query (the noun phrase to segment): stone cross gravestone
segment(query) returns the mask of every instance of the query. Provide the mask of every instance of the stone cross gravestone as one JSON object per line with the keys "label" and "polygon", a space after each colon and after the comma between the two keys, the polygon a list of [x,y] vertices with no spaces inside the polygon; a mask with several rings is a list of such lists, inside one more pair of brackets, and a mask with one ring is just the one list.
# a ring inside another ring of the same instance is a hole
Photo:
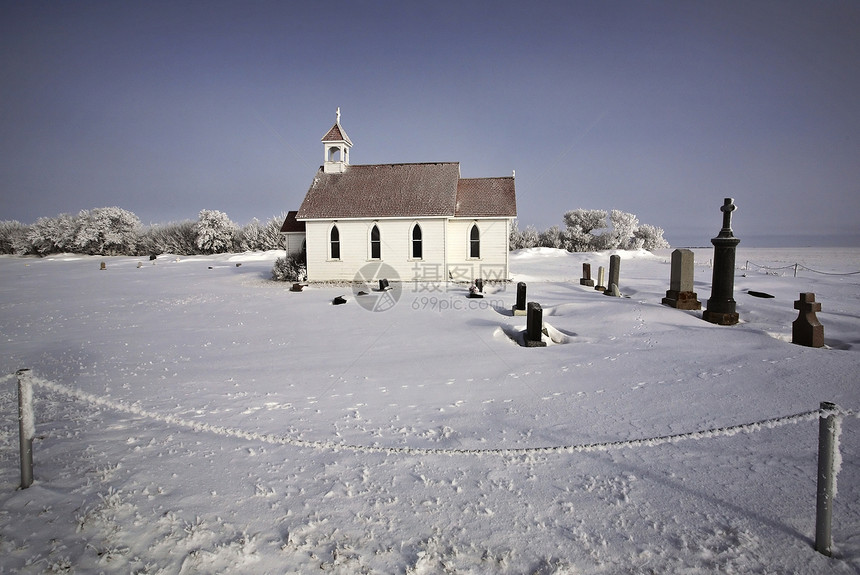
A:
{"label": "stone cross gravestone", "polygon": [[591,277],[591,268],[590,263],[582,263],[582,277],[580,280],[580,285],[592,287],[596,284]]}
{"label": "stone cross gravestone", "polygon": [[722,325],[736,325],[739,320],[739,315],[736,311],[736,303],[733,296],[736,248],[740,240],[733,236],[731,225],[731,215],[736,208],[732,198],[724,198],[724,204],[720,208],[723,213],[723,226],[717,237],[711,239],[714,249],[714,263],[712,281],[712,292],[703,315],[703,319],[711,323]]}
{"label": "stone cross gravestone", "polygon": [[821,310],[821,304],[815,301],[815,293],[799,293],[799,300],[794,302],[794,308],[799,311],[798,317],[792,324],[792,343],[812,347],[824,347],[824,328],[816,316],[816,312]]}
{"label": "stone cross gravestone", "polygon": [[617,297],[621,294],[618,289],[620,285],[619,281],[620,269],[620,263],[621,259],[619,255],[615,254],[610,257],[610,266],[609,271],[608,286],[616,286],[616,290],[605,290],[603,294]]}
{"label": "stone cross gravestone", "polygon": [[694,253],[688,249],[677,249],[672,252],[671,261],[670,288],[662,300],[663,304],[677,309],[688,310],[701,310],[701,304],[697,298],[697,294],[693,291],[694,279]]}

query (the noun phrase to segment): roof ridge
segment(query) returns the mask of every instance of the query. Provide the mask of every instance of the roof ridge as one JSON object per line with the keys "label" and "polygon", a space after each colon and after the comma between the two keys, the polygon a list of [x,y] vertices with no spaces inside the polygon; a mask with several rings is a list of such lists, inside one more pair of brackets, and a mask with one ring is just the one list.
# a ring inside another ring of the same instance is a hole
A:
{"label": "roof ridge", "polygon": [[407,166],[430,165],[444,165],[451,164],[458,165],[459,161],[438,161],[432,162],[400,162],[376,164],[351,164],[350,168],[359,167],[366,167],[389,166]]}

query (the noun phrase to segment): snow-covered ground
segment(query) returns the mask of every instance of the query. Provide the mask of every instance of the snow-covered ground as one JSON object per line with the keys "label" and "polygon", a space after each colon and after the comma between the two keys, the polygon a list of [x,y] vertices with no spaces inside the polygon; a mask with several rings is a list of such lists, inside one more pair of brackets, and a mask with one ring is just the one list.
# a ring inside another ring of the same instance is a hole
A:
{"label": "snow-covered ground", "polygon": [[[310,286],[299,294],[267,279],[277,252],[202,257],[108,258],[62,255],[41,259],[0,256],[0,573],[311,573],[858,573],[860,564],[860,419],[845,416],[840,442],[843,460],[833,514],[834,558],[813,551],[819,402],[832,400],[846,410],[860,410],[860,275],[825,275],[860,271],[860,249],[746,249],[740,244],[734,290],[742,323],[725,328],[704,322],[699,311],[680,311],[660,305],[670,279],[669,251],[621,253],[621,298],[610,298],[578,284],[582,262],[608,267],[609,254],[573,254],[543,248],[514,252],[510,261],[516,280],[528,282],[528,300],[541,303],[550,337],[546,348],[524,348],[515,342],[527,321],[511,314],[516,284],[487,286],[484,300],[467,299],[464,285],[402,284],[397,304],[382,313],[365,310],[350,286]],[[36,400],[35,483],[24,491],[19,486],[16,369],[31,368]],[[826,348],[812,349],[790,343],[797,295],[811,290],[821,304]],[[696,289],[704,308],[710,293],[712,250],[696,249]],[[771,293],[772,299],[751,297],[748,290]],[[348,304],[330,305],[342,293]]]}

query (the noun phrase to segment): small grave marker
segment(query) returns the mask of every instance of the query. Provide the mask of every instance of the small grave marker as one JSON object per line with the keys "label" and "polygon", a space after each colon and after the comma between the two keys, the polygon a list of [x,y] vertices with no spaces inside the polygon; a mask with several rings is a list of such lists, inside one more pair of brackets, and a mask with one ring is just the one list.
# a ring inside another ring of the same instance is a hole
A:
{"label": "small grave marker", "polygon": [[477,284],[478,279],[477,281],[472,283],[469,288],[469,292],[468,297],[471,298],[483,298],[483,294],[481,293]]}
{"label": "small grave marker", "polygon": [[597,284],[594,289],[597,291],[605,292],[606,288],[605,283],[605,268],[601,265],[598,270],[598,275]]}
{"label": "small grave marker", "polygon": [[582,276],[580,280],[580,285],[591,287],[595,286],[595,283],[591,276],[591,267],[590,263],[582,263]]}
{"label": "small grave marker", "polygon": [[542,340],[543,327],[542,314],[542,309],[539,303],[530,301],[527,305],[527,328],[525,334],[525,347],[544,347],[548,344]]}
{"label": "small grave marker", "polygon": [[620,263],[621,259],[619,255],[615,254],[610,257],[610,263],[608,283],[610,287],[614,285],[615,289],[614,293],[611,289],[603,291],[607,295],[618,297],[620,296],[619,287]]}
{"label": "small grave marker", "polygon": [[518,316],[527,315],[526,304],[526,300],[527,286],[525,282],[518,282],[517,287],[517,294],[516,305],[512,309],[513,315]]}

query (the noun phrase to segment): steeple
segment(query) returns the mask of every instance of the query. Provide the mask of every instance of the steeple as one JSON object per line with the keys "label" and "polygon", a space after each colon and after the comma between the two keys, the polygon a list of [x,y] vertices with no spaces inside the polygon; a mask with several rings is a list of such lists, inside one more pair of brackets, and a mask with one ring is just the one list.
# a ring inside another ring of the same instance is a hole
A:
{"label": "steeple", "polygon": [[336,122],[321,140],[324,145],[324,173],[343,173],[349,164],[349,151],[353,144],[340,124],[340,108],[338,107],[336,113]]}

